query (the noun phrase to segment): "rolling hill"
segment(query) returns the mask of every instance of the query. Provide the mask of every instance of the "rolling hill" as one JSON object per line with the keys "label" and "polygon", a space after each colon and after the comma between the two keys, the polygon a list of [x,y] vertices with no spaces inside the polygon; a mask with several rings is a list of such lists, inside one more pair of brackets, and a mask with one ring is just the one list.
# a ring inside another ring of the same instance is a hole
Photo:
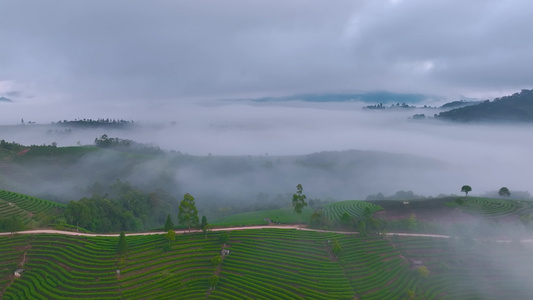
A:
{"label": "rolling hill", "polygon": [[519,93],[516,93],[512,95],[494,99],[493,101],[487,100],[478,104],[454,109],[444,112],[442,112],[435,116],[438,119],[448,120],[462,122],[533,122],[533,90],[523,90]]}

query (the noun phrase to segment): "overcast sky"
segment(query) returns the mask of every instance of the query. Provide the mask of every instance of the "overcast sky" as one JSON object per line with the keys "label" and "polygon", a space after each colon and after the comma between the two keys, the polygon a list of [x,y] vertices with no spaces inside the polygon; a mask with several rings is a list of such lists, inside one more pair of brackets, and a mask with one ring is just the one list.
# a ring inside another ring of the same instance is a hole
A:
{"label": "overcast sky", "polygon": [[159,1],[54,1],[0,0],[0,95],[19,102],[36,103],[68,103],[72,105],[96,101],[115,105],[177,102],[185,100],[274,96],[308,93],[338,93],[383,90],[404,93],[420,93],[450,97],[467,96],[485,98],[513,93],[523,88],[530,88],[533,75],[532,2],[495,0],[471,1],[381,0],[355,1]]}

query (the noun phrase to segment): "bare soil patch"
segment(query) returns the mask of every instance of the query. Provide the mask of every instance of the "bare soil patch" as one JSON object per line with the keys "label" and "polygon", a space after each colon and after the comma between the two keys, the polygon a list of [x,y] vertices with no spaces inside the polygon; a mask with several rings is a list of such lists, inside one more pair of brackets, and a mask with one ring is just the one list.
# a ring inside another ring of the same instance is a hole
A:
{"label": "bare soil patch", "polygon": [[62,263],[58,263],[59,267],[60,266],[69,272],[73,271],[72,270],[72,268]]}

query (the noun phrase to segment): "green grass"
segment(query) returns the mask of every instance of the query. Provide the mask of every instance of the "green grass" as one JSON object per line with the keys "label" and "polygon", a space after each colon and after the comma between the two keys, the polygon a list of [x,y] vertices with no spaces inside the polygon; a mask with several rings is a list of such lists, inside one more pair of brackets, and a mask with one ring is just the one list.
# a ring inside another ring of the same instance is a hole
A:
{"label": "green grass", "polygon": [[[267,225],[269,222],[264,220],[270,218],[271,222],[285,224],[296,224],[300,222],[300,216],[296,213],[294,211],[292,207],[278,209],[244,213],[227,216],[213,221],[211,225],[218,226],[233,226],[256,225]],[[308,222],[313,211],[310,207],[306,207],[302,210],[301,217],[302,224]]]}

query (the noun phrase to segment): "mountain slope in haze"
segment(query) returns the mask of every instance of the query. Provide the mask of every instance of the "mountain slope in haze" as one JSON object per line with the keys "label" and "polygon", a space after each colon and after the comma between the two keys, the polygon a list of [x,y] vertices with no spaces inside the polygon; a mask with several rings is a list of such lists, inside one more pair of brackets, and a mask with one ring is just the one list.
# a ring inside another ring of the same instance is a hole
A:
{"label": "mountain slope in haze", "polygon": [[516,93],[512,95],[494,99],[493,101],[487,100],[479,104],[455,109],[438,114],[435,117],[439,119],[463,122],[533,122],[533,90],[523,90],[519,93]]}
{"label": "mountain slope in haze", "polygon": [[455,101],[447,103],[441,106],[440,108],[445,109],[455,109],[479,104],[483,102],[481,101],[472,101],[458,100],[460,101]]}
{"label": "mountain slope in haze", "polygon": [[12,102],[14,101],[10,99],[5,97],[0,97],[0,102]]}
{"label": "mountain slope in haze", "polygon": [[381,103],[385,104],[404,103],[419,103],[428,99],[438,99],[438,97],[429,95],[418,94],[396,93],[384,91],[376,91],[374,92],[355,93],[343,94],[305,94],[280,97],[266,97],[257,99],[253,99],[253,101],[261,102],[278,101],[294,101],[317,102],[339,102],[358,101],[368,103]]}
{"label": "mountain slope in haze", "polygon": [[[0,153],[0,189],[6,189],[56,201],[63,202],[91,196],[86,188],[98,182],[107,186],[118,179],[129,183],[148,193],[160,188],[173,195],[193,194],[198,200],[198,206],[208,206],[214,210],[220,206],[236,205],[240,206],[260,204],[268,208],[278,208],[280,204],[289,201],[297,184],[302,184],[308,196],[314,198],[355,199],[379,192],[391,194],[399,190],[415,190],[423,194],[431,193],[442,182],[448,182],[452,176],[456,181],[457,175],[453,166],[441,161],[418,156],[355,150],[335,152],[323,152],[306,155],[282,156],[197,156],[176,153],[136,154],[93,147],[63,147],[43,146],[36,148],[19,146],[29,151],[20,150]],[[267,203],[275,203],[276,207],[267,207]]]}

